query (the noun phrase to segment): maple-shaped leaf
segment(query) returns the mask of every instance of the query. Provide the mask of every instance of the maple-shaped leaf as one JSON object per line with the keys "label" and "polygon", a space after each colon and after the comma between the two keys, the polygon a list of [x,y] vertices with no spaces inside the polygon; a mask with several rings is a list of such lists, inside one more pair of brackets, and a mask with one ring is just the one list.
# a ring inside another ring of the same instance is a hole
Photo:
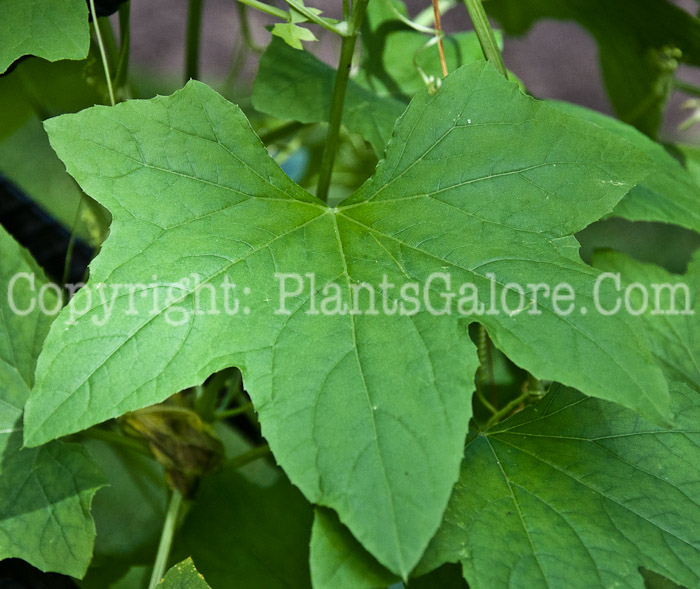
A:
{"label": "maple-shaped leaf", "polygon": [[[37,379],[26,413],[26,444],[37,444],[163,399],[230,365],[239,365],[277,462],[311,502],[332,507],[361,543],[392,571],[407,576],[438,526],[459,470],[478,358],[465,330],[469,321],[483,321],[499,349],[539,378],[557,380],[630,407],[661,423],[670,419],[668,390],[635,317],[595,314],[592,298],[597,272],[579,261],[574,233],[609,211],[649,170],[651,162],[624,140],[527,97],[487,65],[477,64],[453,72],[437,94],[420,93],[400,120],[375,175],[339,207],[330,208],[289,180],[270,157],[239,110],[203,84],[192,82],[171,97],[93,108],[46,122],[53,147],[84,190],[113,213],[111,233],[91,268],[91,280],[54,323],[39,361]],[[469,300],[449,314],[435,315],[445,304],[443,272],[449,274],[453,289],[472,283],[482,306],[503,295],[507,307],[469,316]],[[557,313],[553,301],[525,286],[525,301],[513,293],[513,283],[570,284],[579,306],[570,314]],[[374,285],[378,313],[371,314],[369,285]],[[356,293],[359,314],[343,312]],[[616,293],[605,291],[599,297],[607,309]],[[412,303],[414,287],[422,291],[418,304]],[[135,296],[122,287],[140,283]]]}
{"label": "maple-shaped leaf", "polygon": [[273,34],[284,40],[288,45],[297,50],[303,50],[302,41],[316,41],[318,40],[310,30],[292,23],[276,23],[271,32]]}

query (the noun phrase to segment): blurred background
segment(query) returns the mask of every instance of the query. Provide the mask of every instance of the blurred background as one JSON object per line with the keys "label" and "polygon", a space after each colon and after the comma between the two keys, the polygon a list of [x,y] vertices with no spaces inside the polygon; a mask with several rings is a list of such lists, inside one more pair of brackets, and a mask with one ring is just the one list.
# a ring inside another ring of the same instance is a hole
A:
{"label": "blurred background", "polygon": [[[519,77],[534,96],[566,100],[609,114],[614,114],[602,82],[595,41],[587,31],[576,23],[548,19],[537,22],[523,37],[505,37],[504,58],[507,66]],[[183,40],[185,36],[188,3],[184,0],[131,0],[132,52],[132,75],[143,84],[153,79],[152,74],[167,72],[171,77],[171,87],[163,88],[161,93],[170,92],[181,85],[185,59]],[[217,86],[225,81],[237,59],[241,40],[240,14],[233,0],[204,0],[201,45],[200,78]],[[676,90],[670,101],[665,122],[660,136],[662,140],[700,143],[700,128],[694,127],[681,132],[677,127],[690,113],[680,107],[689,96]],[[319,43],[305,43],[305,48],[332,65],[336,64],[339,45],[337,38],[317,26],[309,25],[319,39]],[[265,48],[271,36],[264,26],[274,23],[274,19],[250,8],[246,11],[253,43]],[[442,23],[446,32],[472,30],[471,23],[462,2],[443,16]],[[245,94],[245,83],[252,84],[257,68],[256,54],[249,51],[238,72],[239,93]],[[339,16],[341,0],[315,0],[307,3],[323,10],[326,16]],[[406,0],[406,4],[412,16],[431,6],[431,0]],[[678,76],[695,83],[700,83],[700,71],[681,65]],[[698,9],[697,0],[674,0],[675,4],[695,15]],[[118,20],[113,16],[116,30]],[[286,6],[279,0],[279,7]]]}

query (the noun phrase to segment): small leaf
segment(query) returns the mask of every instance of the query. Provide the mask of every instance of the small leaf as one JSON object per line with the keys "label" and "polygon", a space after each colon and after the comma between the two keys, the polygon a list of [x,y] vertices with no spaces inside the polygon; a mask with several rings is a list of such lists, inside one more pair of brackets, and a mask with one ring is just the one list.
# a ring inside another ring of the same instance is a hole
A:
{"label": "small leaf", "polygon": [[77,60],[86,57],[90,43],[87,5],[85,0],[1,0],[0,9],[0,74],[6,71],[9,66],[21,56],[30,54],[52,61],[67,59]]}
{"label": "small leaf", "polygon": [[[81,577],[90,563],[96,528],[89,513],[93,495],[104,483],[102,473],[84,448],[76,445],[53,442],[35,449],[22,449],[22,410],[34,377],[34,368],[40,347],[52,319],[37,306],[27,313],[36,302],[36,292],[46,281],[41,271],[28,253],[23,249],[0,226],[0,291],[4,294],[0,299],[0,403],[3,407],[0,417],[0,559],[18,557],[40,569]],[[58,302],[49,290],[45,294],[44,301],[49,309]],[[32,289],[30,280],[35,281]]]}
{"label": "small leaf", "polygon": [[291,47],[298,50],[303,50],[302,41],[318,41],[313,32],[308,29],[297,25],[293,23],[276,23],[272,29],[271,33],[276,36],[282,39]]}
{"label": "small leaf", "polygon": [[175,565],[170,569],[162,580],[158,583],[158,587],[162,589],[209,589],[209,586],[202,575],[197,571],[191,558],[189,558]]}
{"label": "small leaf", "polygon": [[[298,23],[308,22],[309,19],[303,14],[298,11],[292,7],[290,7],[290,14],[291,18],[290,21],[295,24]],[[306,7],[307,11],[317,16],[322,15],[322,10],[316,8],[310,7]]]}

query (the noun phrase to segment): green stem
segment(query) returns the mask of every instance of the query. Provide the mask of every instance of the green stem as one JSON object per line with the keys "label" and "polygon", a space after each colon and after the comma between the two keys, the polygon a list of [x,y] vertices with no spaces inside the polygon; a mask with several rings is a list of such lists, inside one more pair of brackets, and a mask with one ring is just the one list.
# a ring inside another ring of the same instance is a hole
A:
{"label": "green stem", "polygon": [[231,409],[220,411],[215,414],[215,419],[220,420],[237,416],[248,412],[253,409],[253,403],[247,403],[238,407]]}
{"label": "green stem", "polygon": [[327,202],[332,172],[339,141],[344,103],[356,41],[369,0],[355,0],[352,7],[352,11],[347,35],[342,38],[340,58],[336,75],[329,119],[329,129],[322,157],[317,194],[317,198]]}
{"label": "green stem", "polygon": [[[484,403],[486,407],[493,413],[497,412],[498,402],[498,397],[496,392],[493,368],[493,360],[491,350],[491,342],[488,334],[484,326],[479,323],[477,338],[477,352],[480,364],[479,375],[479,388],[481,391],[481,385],[486,382],[488,385],[491,396],[491,403]],[[484,402],[483,391],[480,399]]]}
{"label": "green stem", "polygon": [[256,53],[262,53],[265,49],[257,45],[252,38],[246,5],[236,1],[236,6],[240,31],[245,45],[252,51]]}
{"label": "green stem", "polygon": [[252,449],[249,451],[232,459],[228,462],[228,466],[235,468],[240,468],[258,459],[271,454],[270,449],[268,445],[264,445]]}
{"label": "green stem", "polygon": [[480,385],[476,385],[476,392],[477,396],[480,401],[488,411],[492,414],[496,414],[498,411],[486,398]]}
{"label": "green stem", "polygon": [[673,81],[673,85],[675,89],[694,96],[700,96],[700,87],[680,79],[674,77]]}
{"label": "green stem", "polygon": [[120,47],[117,69],[115,76],[115,86],[119,88],[123,87],[126,83],[128,75],[130,52],[130,2],[126,2],[120,6],[119,11]]}
{"label": "green stem", "polygon": [[[430,27],[434,25],[435,19],[434,11],[432,7],[428,7],[420,12],[413,20],[414,23],[423,27]],[[443,14],[454,7],[458,4],[458,0],[441,0],[440,7],[440,13]]]}
{"label": "green stem", "polygon": [[98,427],[93,427],[80,433],[79,435],[91,439],[99,440],[121,446],[129,450],[143,455],[152,459],[153,455],[146,445],[133,438],[124,435],[110,430],[102,429]]}
{"label": "green stem", "polygon": [[212,386],[195,386],[195,399],[194,408],[203,421],[210,422],[215,418],[215,412],[218,400],[219,389]]}
{"label": "green stem", "polygon": [[108,61],[110,65],[110,69],[114,68],[118,60],[118,48],[113,27],[108,17],[99,17],[97,23],[97,25],[102,36]]}
{"label": "green stem", "polygon": [[[80,220],[80,215],[84,199],[84,194],[81,189],[77,206],[66,252],[62,280],[62,285],[64,289],[69,277],[77,231],[77,227]],[[68,303],[66,296],[65,290],[63,291],[64,305]]]}
{"label": "green stem", "polygon": [[242,376],[239,370],[235,369],[235,373],[231,377],[227,377],[225,383],[225,393],[219,407],[223,408],[223,410],[230,405],[233,399],[242,394]]}
{"label": "green stem", "polygon": [[503,76],[507,78],[507,71],[494,33],[482,4],[482,0],[464,0],[468,12],[474,26],[475,31],[480,42],[486,60],[490,61]]}
{"label": "green stem", "polygon": [[173,541],[176,526],[182,501],[182,496],[176,488],[173,489],[164,524],[153,570],[149,585],[149,589],[155,589],[165,573]]}
{"label": "green stem", "polygon": [[[434,28],[421,24],[416,20],[412,20],[403,15],[390,0],[385,0],[386,5],[393,13],[396,18],[414,30],[426,34],[437,35],[442,33]],[[434,20],[434,11],[431,5],[430,9],[433,16],[433,22]]]}
{"label": "green stem", "polygon": [[[350,34],[342,27],[337,26],[331,23],[326,19],[316,14],[301,3],[296,0],[284,0],[285,3],[312,22],[340,36],[344,37]],[[363,3],[366,5],[368,0]],[[362,4],[363,2],[358,2],[358,4]]]}
{"label": "green stem", "polygon": [[287,21],[289,16],[287,12],[281,9],[266,4],[257,0],[236,0],[239,2],[264,13]]}
{"label": "green stem", "polygon": [[186,40],[185,83],[189,79],[198,79],[200,38],[202,15],[202,10],[203,0],[189,0]]}
{"label": "green stem", "polygon": [[304,127],[303,123],[296,121],[291,121],[269,130],[259,135],[261,141],[267,146],[278,140],[294,133]]}
{"label": "green stem", "polygon": [[103,65],[110,101],[112,106],[116,105],[109,66],[100,28],[98,24],[94,0],[89,0],[89,4],[95,31]]}
{"label": "green stem", "polygon": [[531,391],[526,391],[516,398],[512,400],[490,418],[486,425],[485,429],[487,429],[504,418],[510,415],[510,413],[520,405],[528,400],[533,395]]}

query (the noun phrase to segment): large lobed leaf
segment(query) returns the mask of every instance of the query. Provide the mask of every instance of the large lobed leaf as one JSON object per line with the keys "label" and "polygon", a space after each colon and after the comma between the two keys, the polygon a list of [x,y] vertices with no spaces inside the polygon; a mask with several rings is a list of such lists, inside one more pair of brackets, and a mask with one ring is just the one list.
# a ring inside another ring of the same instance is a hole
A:
{"label": "large lobed leaf", "polygon": [[[351,198],[332,210],[289,180],[269,157],[240,111],[202,84],[193,82],[171,97],[95,108],[47,122],[53,147],[83,188],[114,215],[111,234],[91,268],[90,287],[79,292],[53,327],[42,354],[26,416],[27,444],[37,444],[163,399],[225,367],[240,365],[268,440],[279,463],[311,502],[334,508],[359,541],[386,566],[404,577],[415,566],[438,525],[457,476],[470,413],[469,396],[478,359],[465,331],[467,320],[483,320],[495,342],[508,356],[540,378],[556,380],[640,411],[653,420],[666,423],[670,415],[667,387],[634,318],[581,313],[559,316],[546,298],[538,300],[539,315],[531,314],[532,294],[524,311],[465,318],[422,311],[414,315],[308,314],[311,292],[333,282],[347,303],[352,284],[424,282],[431,273],[450,271],[453,283],[475,282],[482,303],[488,304],[491,271],[498,297],[507,282],[571,283],[579,304],[593,310],[592,291],[598,273],[580,262],[573,233],[608,212],[648,172],[649,160],[626,141],[526,97],[486,64],[464,67],[447,78],[437,95],[419,94],[402,118],[374,176]],[[168,301],[165,285],[194,273],[221,292],[224,280],[237,284],[242,308],[238,314],[183,313],[195,304],[194,286],[180,285]],[[287,305],[292,314],[278,314],[280,294],[275,272],[315,275],[315,285]],[[108,298],[115,285],[142,283],[146,296],[116,296],[108,322],[96,286],[102,283]],[[425,295],[433,306],[444,302],[435,288]],[[73,322],[70,313],[86,312]],[[601,293],[603,302],[616,293]]]}
{"label": "large lobed leaf", "polygon": [[[18,557],[45,571],[54,571],[77,576],[84,574],[91,559],[96,529],[89,513],[93,495],[104,483],[101,471],[84,449],[76,445],[53,442],[39,448],[22,449],[22,412],[34,378],[35,363],[52,318],[42,312],[38,306],[31,312],[24,314],[37,299],[37,292],[45,282],[42,272],[28,253],[22,248],[0,227],[0,287],[2,294],[0,301],[0,423],[0,559]],[[57,301],[50,290],[43,297],[48,308],[54,308]],[[29,276],[34,276],[35,286],[33,292],[28,281]],[[26,278],[14,279],[23,273]]]}
{"label": "large lobed leaf", "polygon": [[0,5],[0,73],[5,72],[10,65],[21,56],[30,54],[52,61],[64,59],[82,59],[87,55],[89,47],[89,32],[87,3],[83,0],[3,0]]}

